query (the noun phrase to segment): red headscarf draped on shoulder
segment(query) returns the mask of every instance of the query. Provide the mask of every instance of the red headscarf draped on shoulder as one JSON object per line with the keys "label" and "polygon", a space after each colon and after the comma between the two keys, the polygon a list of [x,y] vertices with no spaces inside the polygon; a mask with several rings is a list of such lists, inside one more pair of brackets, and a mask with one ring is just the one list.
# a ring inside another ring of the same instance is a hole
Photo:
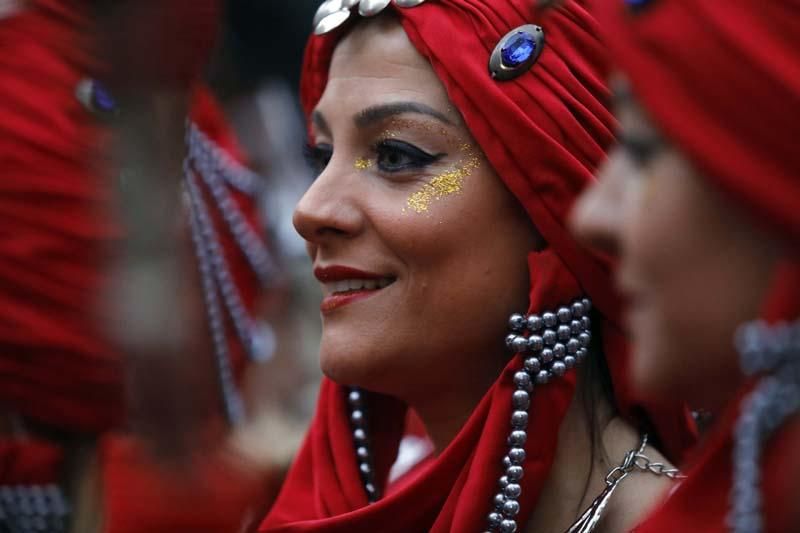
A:
{"label": "red headscarf draped on shoulder", "polygon": [[[579,247],[566,228],[568,214],[579,192],[593,180],[593,173],[613,141],[614,120],[608,108],[609,94],[604,82],[608,62],[596,22],[581,1],[569,1],[559,8],[536,9],[530,0],[430,0],[419,6],[406,9],[391,5],[415,48],[427,59],[497,173],[521,203],[549,245],[546,250],[529,254],[531,286],[529,312],[537,313],[569,303],[575,298],[587,294],[595,306],[619,408],[629,416],[646,415],[656,424],[665,450],[676,458],[692,438],[681,406],[650,409],[633,402],[626,384],[627,348],[618,325],[620,303],[613,291],[609,263]],[[508,435],[514,374],[523,364],[514,357],[485,396],[454,440],[413,482],[369,507],[357,469],[343,388],[325,379],[315,420],[275,507],[262,525],[262,532],[348,532],[473,531],[484,527],[494,494]],[[527,441],[519,522],[524,524],[533,509],[554,458],[559,426],[576,389],[573,371],[564,378],[538,388],[533,395]],[[488,71],[489,55],[502,36],[525,23],[542,26],[547,37],[540,57],[530,71],[512,81],[494,81]],[[310,113],[325,90],[332,53],[342,31],[320,37],[312,37],[307,48],[301,98],[306,113]],[[380,412],[371,425],[378,479],[384,479],[396,453],[403,414],[383,397],[372,411]]]}
{"label": "red headscarf draped on shoulder", "polygon": [[[631,84],[633,92],[668,139],[682,151],[706,179],[747,216],[786,243],[787,256],[778,269],[762,315],[768,321],[796,319],[800,316],[800,179],[800,153],[797,149],[800,127],[795,110],[800,109],[800,15],[797,2],[781,2],[656,0],[643,2],[598,1],[598,16],[614,57]],[[696,459],[689,478],[637,532],[701,531],[706,532],[727,532],[732,480],[733,429],[740,411],[742,397],[750,391],[751,386],[744,388],[716,425],[714,432]],[[772,438],[763,458],[763,500],[766,531],[779,532],[796,530],[798,478],[800,467],[796,446],[800,441],[800,426],[795,419]]]}

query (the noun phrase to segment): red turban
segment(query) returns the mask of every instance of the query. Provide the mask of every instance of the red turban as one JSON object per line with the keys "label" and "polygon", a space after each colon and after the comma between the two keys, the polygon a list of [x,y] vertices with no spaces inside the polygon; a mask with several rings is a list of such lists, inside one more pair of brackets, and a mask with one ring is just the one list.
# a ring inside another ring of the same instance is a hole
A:
{"label": "red turban", "polygon": [[[522,204],[550,247],[529,255],[531,286],[529,313],[552,309],[588,294],[598,312],[606,356],[613,376],[617,403],[625,414],[641,414],[641,406],[635,406],[626,383],[627,349],[619,328],[619,302],[613,291],[609,264],[579,246],[566,229],[568,214],[576,197],[591,180],[613,138],[614,120],[608,108],[609,95],[604,82],[608,64],[604,48],[597,37],[600,29],[581,1],[568,1],[559,9],[537,10],[529,0],[430,0],[416,8],[402,9],[391,4],[415,48],[428,60],[496,172]],[[500,471],[500,462],[506,451],[514,373],[522,367],[520,358],[513,358],[450,445],[409,484],[369,507],[357,470],[343,389],[325,379],[316,417],[276,505],[260,529],[268,532],[469,531],[485,528]],[[575,373],[540,388],[533,395],[528,433],[537,436],[527,442],[519,522],[524,523],[534,508],[555,454],[559,427],[575,390]],[[504,34],[519,26],[533,23],[542,26],[547,37],[541,55],[529,72],[510,82],[493,81],[488,71],[489,55]],[[341,32],[311,38],[307,49],[301,95],[306,114],[311,112],[325,89],[332,54]],[[384,477],[396,451],[402,416],[397,405],[385,398],[378,398],[372,430],[377,474]],[[682,408],[647,411],[656,424],[666,450],[676,457],[691,439]]]}
{"label": "red turban", "polygon": [[[800,152],[796,149],[800,128],[796,113],[800,106],[800,22],[796,3],[737,0],[729,2],[657,0],[650,2],[599,1],[598,16],[614,58],[630,82],[634,94],[667,138],[680,149],[712,185],[760,224],[788,243],[788,256],[778,269],[763,315],[768,321],[798,317],[800,295],[800,271],[796,257],[800,235]],[[731,407],[721,418],[695,461],[689,478],[637,532],[697,531],[708,532],[726,531],[732,480],[732,432],[749,385],[731,401]],[[797,487],[796,477],[800,469],[796,451],[800,436],[800,425],[796,421],[777,433],[764,453],[762,485],[766,531],[783,532],[798,527],[791,517],[797,498],[789,487]]]}

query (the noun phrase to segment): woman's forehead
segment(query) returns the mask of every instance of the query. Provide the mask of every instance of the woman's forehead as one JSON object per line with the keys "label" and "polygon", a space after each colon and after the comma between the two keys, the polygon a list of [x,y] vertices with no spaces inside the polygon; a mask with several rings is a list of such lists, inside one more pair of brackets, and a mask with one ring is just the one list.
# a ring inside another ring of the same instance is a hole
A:
{"label": "woman's forehead", "polygon": [[397,19],[392,16],[380,16],[374,19],[360,20],[338,44],[334,52],[329,72],[328,84],[318,107],[328,107],[326,96],[339,101],[346,95],[355,96],[354,101],[359,101],[365,105],[379,103],[386,99],[415,100],[445,111],[451,107],[444,87],[436,76],[429,62],[414,48]]}

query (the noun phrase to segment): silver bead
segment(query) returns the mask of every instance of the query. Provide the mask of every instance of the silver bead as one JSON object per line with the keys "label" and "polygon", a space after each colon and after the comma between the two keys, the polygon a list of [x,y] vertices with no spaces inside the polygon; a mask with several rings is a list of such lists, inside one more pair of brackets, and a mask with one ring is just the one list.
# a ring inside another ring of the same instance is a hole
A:
{"label": "silver bead", "polygon": [[514,340],[512,346],[512,351],[515,353],[523,353],[527,350],[528,342],[526,338],[521,336],[517,336]]}
{"label": "silver bead", "polygon": [[506,519],[501,522],[499,531],[502,533],[516,533],[517,529],[517,525],[514,520]]}
{"label": "silver bead", "polygon": [[369,476],[372,474],[372,470],[369,464],[365,462],[363,462],[359,465],[359,469],[361,473],[365,476]]}
{"label": "silver bead", "polygon": [[528,347],[529,351],[533,351],[534,352],[542,350],[544,347],[544,341],[542,337],[537,335],[531,335],[528,339]]}
{"label": "silver bead", "polygon": [[362,407],[362,401],[363,399],[360,391],[355,390],[351,390],[348,396],[348,401],[351,407],[358,408]]}
{"label": "silver bead", "polygon": [[509,450],[508,455],[510,459],[512,464],[517,465],[521,465],[524,461],[526,457],[526,453],[524,449],[520,447],[514,447]]}
{"label": "silver bead", "polygon": [[557,340],[557,336],[555,331],[551,330],[545,330],[542,336],[545,346],[553,346]]}
{"label": "silver bead", "polygon": [[562,376],[565,374],[566,370],[566,365],[561,361],[558,361],[554,362],[551,369],[553,374],[557,376]]}
{"label": "silver bead", "polygon": [[542,315],[543,322],[546,327],[550,328],[555,327],[558,321],[557,316],[551,312],[547,312]]}
{"label": "silver bead", "polygon": [[524,471],[522,467],[517,465],[512,465],[506,469],[506,475],[501,477],[506,478],[506,484],[500,488],[505,488],[509,482],[517,482],[521,480],[524,474]]}
{"label": "silver bead", "polygon": [[527,322],[525,317],[519,313],[515,313],[510,316],[508,323],[510,329],[515,332],[521,332],[525,327]]}
{"label": "silver bead", "polygon": [[359,4],[359,14],[364,17],[368,17],[375,16],[386,8],[389,4],[391,0],[361,0]]}
{"label": "silver bead", "polygon": [[522,430],[516,430],[512,431],[508,439],[508,444],[511,446],[518,446],[520,447],[525,445],[527,439],[527,435],[526,431]]}
{"label": "silver bead", "polygon": [[359,446],[356,451],[356,455],[360,460],[365,461],[369,459],[369,451],[366,447],[362,446]]}
{"label": "silver bead", "polygon": [[592,306],[592,305],[589,299],[585,298],[583,298],[581,303],[583,304],[586,313],[587,313],[591,310]]}
{"label": "silver bead", "polygon": [[585,312],[584,305],[580,302],[576,302],[572,304],[571,309],[573,316],[578,318],[583,316]]}
{"label": "silver bead", "polygon": [[519,371],[514,374],[514,382],[518,389],[530,392],[532,389],[533,384],[530,376],[527,372]]}
{"label": "silver bead", "polygon": [[591,321],[589,317],[585,316],[581,318],[582,325],[584,330],[589,330],[591,327]]}
{"label": "silver bead", "polygon": [[502,462],[503,468],[507,470],[509,468],[514,465],[511,462],[510,458],[507,455],[503,458]]}
{"label": "silver bead", "polygon": [[400,7],[407,8],[415,7],[425,2],[427,0],[395,0],[396,5]]}
{"label": "silver bead", "polygon": [[502,520],[503,519],[501,513],[493,512],[488,515],[487,519],[490,527],[495,528],[499,527]]}
{"label": "silver bead", "polygon": [[568,370],[574,368],[577,362],[576,358],[575,357],[571,355],[566,355],[563,360],[565,365]]}
{"label": "silver bead", "polygon": [[541,363],[539,359],[535,357],[530,357],[525,360],[524,365],[525,370],[530,374],[534,375],[541,370]]}
{"label": "silver bead", "polygon": [[499,478],[499,480],[498,484],[501,489],[503,489],[508,485],[510,481],[508,477],[509,476],[504,475]]}
{"label": "silver bead", "polygon": [[581,346],[587,349],[591,341],[591,334],[588,332],[583,332],[578,335],[578,339],[580,343]]}
{"label": "silver bead", "polygon": [[530,394],[523,390],[516,390],[512,395],[512,404],[515,409],[520,409],[525,410],[529,408],[530,402]]}
{"label": "silver bead", "polygon": [[571,331],[569,326],[564,325],[560,325],[557,330],[557,336],[559,340],[564,341],[568,340],[571,335]]}
{"label": "silver bead", "polygon": [[580,348],[576,354],[576,357],[579,362],[586,358],[588,355],[588,350],[585,348]]}
{"label": "silver bead", "polygon": [[532,332],[537,332],[543,328],[543,322],[542,318],[538,315],[533,314],[528,316],[527,321],[527,325],[528,329]]}
{"label": "silver bead", "polygon": [[495,495],[494,500],[494,505],[496,509],[501,510],[506,500],[506,497],[504,493],[499,493]]}
{"label": "silver bead", "polygon": [[505,498],[516,499],[521,495],[521,487],[519,484],[511,483],[504,489],[504,495],[507,497]]}
{"label": "silver bead", "polygon": [[365,419],[363,411],[359,410],[354,410],[351,414],[351,421],[353,425],[359,427],[364,424]]}
{"label": "silver bead", "polygon": [[526,411],[518,410],[512,413],[511,420],[511,425],[516,429],[523,429],[527,426],[528,422],[528,414]]}
{"label": "silver bead", "polygon": [[549,381],[550,375],[548,371],[546,370],[542,370],[537,374],[536,381],[537,383],[541,385],[547,384]]}
{"label": "silver bead", "polygon": [[572,320],[570,324],[570,330],[572,335],[575,336],[579,335],[583,330],[581,321],[579,320]]}
{"label": "silver bead", "polygon": [[373,496],[377,495],[377,490],[373,483],[366,483],[365,485],[365,489],[368,494],[368,495]]}
{"label": "silver bead", "polygon": [[514,341],[517,337],[517,335],[512,333],[507,335],[505,339],[505,343],[506,347],[510,350],[514,350]]}
{"label": "silver bead", "polygon": [[508,500],[503,507],[503,515],[509,518],[513,518],[519,513],[520,507],[519,503],[515,500]]}
{"label": "silver bead", "polygon": [[577,352],[581,347],[581,342],[576,339],[570,339],[567,344],[567,353],[568,353],[572,355],[576,354]]}
{"label": "silver bead", "polygon": [[367,440],[367,436],[365,430],[362,428],[358,428],[353,431],[353,435],[354,441],[358,444],[362,444],[366,442]]}
{"label": "silver bead", "polygon": [[550,349],[543,349],[540,355],[541,362],[545,364],[552,362],[555,356],[554,350]]}
{"label": "silver bead", "polygon": [[552,351],[555,358],[560,358],[564,357],[565,354],[566,356],[566,348],[563,343],[558,343],[553,347]]}
{"label": "silver bead", "polygon": [[565,307],[560,307],[557,312],[557,317],[560,323],[565,324],[569,323],[572,318],[572,314],[569,309]]}

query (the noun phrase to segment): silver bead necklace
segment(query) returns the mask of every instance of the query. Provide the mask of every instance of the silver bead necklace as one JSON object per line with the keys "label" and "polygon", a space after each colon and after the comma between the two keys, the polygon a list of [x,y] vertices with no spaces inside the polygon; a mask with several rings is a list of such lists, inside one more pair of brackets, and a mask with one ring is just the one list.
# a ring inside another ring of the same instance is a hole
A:
{"label": "silver bead necklace", "polygon": [[761,473],[761,457],[766,441],[785,421],[800,410],[800,322],[770,326],[763,322],[757,321],[742,326],[736,334],[736,345],[740,355],[741,367],[746,375],[766,374],[745,401],[735,429],[733,459],[733,485],[731,489],[728,523],[733,533],[761,533],[764,529],[764,520],[762,514],[763,497],[760,489]]}
{"label": "silver bead necklace", "polygon": [[229,231],[263,286],[267,286],[276,278],[277,269],[275,262],[266,245],[247,221],[227,187],[232,187],[249,196],[256,196],[259,190],[257,176],[237,163],[204,134],[195,124],[187,121],[186,132],[187,156],[184,162],[184,185],[188,202],[191,234],[199,269],[207,316],[226,416],[231,423],[238,424],[244,420],[245,413],[244,404],[234,378],[225,325],[225,313],[229,317],[239,340],[251,360],[261,363],[272,355],[261,348],[273,345],[260,337],[272,333],[264,324],[259,326],[243,304],[243,298],[235,283],[218,234],[210,213],[210,208],[201,189],[201,183],[206,186]]}
{"label": "silver bead necklace", "polygon": [[0,485],[0,531],[11,533],[66,533],[69,523],[69,506],[60,488],[54,484],[46,485]]}
{"label": "silver bead necklace", "polygon": [[[487,532],[515,533],[518,527],[516,517],[520,510],[519,500],[523,489],[519,483],[524,474],[525,447],[531,398],[535,385],[545,385],[553,379],[560,377],[587,357],[591,338],[589,313],[592,305],[587,298],[575,300],[570,306],[560,307],[557,311],[531,315],[513,314],[509,319],[510,334],[505,339],[506,346],[511,352],[524,358],[523,368],[514,375],[515,390],[511,399],[513,410],[510,421],[510,431],[507,437],[508,452],[502,460],[502,468],[498,483],[499,490],[492,502],[492,509],[487,517]],[[373,457],[370,451],[363,393],[358,388],[350,388],[348,394],[348,406],[357,462],[369,503],[373,503],[381,497],[375,483]]]}

